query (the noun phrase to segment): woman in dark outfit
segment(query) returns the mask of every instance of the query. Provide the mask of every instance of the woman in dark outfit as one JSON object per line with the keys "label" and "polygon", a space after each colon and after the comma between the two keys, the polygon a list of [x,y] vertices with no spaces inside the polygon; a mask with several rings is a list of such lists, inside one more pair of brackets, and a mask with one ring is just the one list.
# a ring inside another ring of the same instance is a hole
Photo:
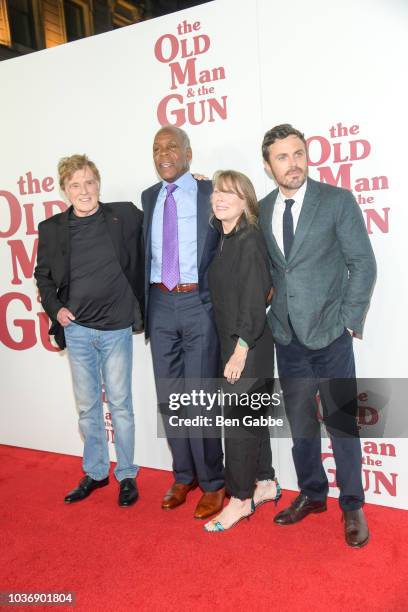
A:
{"label": "woman in dark outfit", "polygon": [[[243,174],[233,171],[220,171],[214,176],[212,202],[214,216],[212,223],[221,232],[218,250],[209,268],[209,283],[217,328],[220,340],[223,372],[225,379],[224,392],[250,396],[251,400],[259,399],[259,393],[271,393],[268,381],[274,377],[274,348],[272,336],[266,321],[266,305],[271,296],[272,285],[266,248],[263,237],[257,226],[258,208],[256,195],[251,181]],[[268,501],[277,501],[281,494],[273,469],[268,426],[245,427],[242,420],[245,415],[257,420],[263,413],[242,401],[229,406],[224,404],[224,415],[228,418],[239,418],[239,427],[225,427],[226,486],[231,498],[220,514],[206,524],[205,529],[212,532],[225,531],[254,512],[255,507]]]}

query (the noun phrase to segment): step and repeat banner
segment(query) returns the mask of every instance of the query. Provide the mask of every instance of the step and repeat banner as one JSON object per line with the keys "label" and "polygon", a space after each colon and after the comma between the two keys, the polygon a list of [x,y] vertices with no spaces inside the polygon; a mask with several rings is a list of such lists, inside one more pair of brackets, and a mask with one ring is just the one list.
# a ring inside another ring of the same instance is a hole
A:
{"label": "step and repeat banner", "polygon": [[[98,166],[102,179],[101,201],[131,200],[139,207],[141,191],[157,181],[152,158],[152,140],[161,124],[174,124],[188,131],[193,149],[192,169],[210,176],[218,169],[233,168],[247,173],[254,182],[259,199],[275,187],[263,168],[260,146],[265,130],[287,121],[303,131],[308,139],[311,177],[352,190],[362,210],[378,263],[378,277],[362,341],[355,340],[357,368],[360,377],[359,422],[364,427],[363,452],[364,483],[368,502],[408,509],[408,455],[405,428],[385,425],[378,434],[379,416],[405,410],[404,383],[407,376],[406,292],[406,231],[408,219],[405,184],[406,170],[404,146],[407,141],[405,80],[407,49],[408,5],[400,0],[347,0],[331,3],[321,0],[295,0],[286,7],[276,0],[257,0],[249,4],[239,0],[218,0],[189,10],[80,41],[0,63],[0,270],[0,352],[1,384],[0,443],[77,455],[82,452],[67,355],[55,348],[47,336],[49,322],[39,303],[33,278],[40,221],[67,208],[58,186],[56,167],[60,157],[85,152]],[[165,440],[157,437],[156,399],[149,346],[141,335],[134,337],[134,404],[136,424],[136,462],[143,466],[171,469],[171,458]],[[283,487],[296,489],[290,441],[272,436],[274,463]],[[335,467],[329,442],[325,438],[322,449],[333,496],[339,495],[335,483]],[[106,432],[114,460],[114,433],[106,406]]]}

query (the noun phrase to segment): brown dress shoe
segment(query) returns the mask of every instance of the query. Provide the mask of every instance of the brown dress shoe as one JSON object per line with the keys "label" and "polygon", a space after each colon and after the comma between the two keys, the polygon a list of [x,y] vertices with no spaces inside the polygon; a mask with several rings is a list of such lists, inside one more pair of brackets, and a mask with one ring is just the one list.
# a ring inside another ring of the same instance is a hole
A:
{"label": "brown dress shoe", "polygon": [[161,508],[168,510],[173,509],[179,506],[185,502],[187,495],[191,490],[195,489],[199,484],[195,480],[190,484],[174,483],[164,496]]}
{"label": "brown dress shoe", "polygon": [[345,540],[348,545],[355,548],[359,548],[367,544],[369,537],[369,531],[363,510],[361,509],[350,511],[343,511],[343,517],[345,525]]}
{"label": "brown dress shoe", "polygon": [[311,513],[320,513],[327,510],[326,501],[316,501],[309,499],[305,494],[299,494],[293,501],[290,506],[277,514],[274,518],[274,523],[281,525],[287,525],[297,523]]}
{"label": "brown dress shoe", "polygon": [[209,517],[216,513],[221,511],[223,504],[225,496],[225,486],[215,491],[204,492],[197,505],[194,516],[195,519],[204,519]]}

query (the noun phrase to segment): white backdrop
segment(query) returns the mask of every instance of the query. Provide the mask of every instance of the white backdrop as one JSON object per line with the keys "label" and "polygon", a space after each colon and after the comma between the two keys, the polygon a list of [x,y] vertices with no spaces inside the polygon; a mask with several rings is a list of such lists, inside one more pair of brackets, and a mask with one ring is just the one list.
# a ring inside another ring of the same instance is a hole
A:
{"label": "white backdrop", "polygon": [[[32,273],[35,260],[37,223],[51,213],[58,212],[62,196],[56,185],[56,165],[61,156],[85,152],[97,163],[102,175],[102,201],[131,200],[139,206],[141,191],[157,180],[151,157],[152,139],[161,122],[177,123],[189,132],[193,148],[193,168],[210,175],[217,169],[231,167],[250,175],[261,199],[274,186],[263,170],[260,147],[264,131],[279,123],[291,122],[310,138],[311,176],[352,189],[360,202],[378,262],[378,278],[363,341],[355,341],[358,375],[365,378],[407,378],[405,325],[406,295],[405,275],[407,211],[403,190],[406,168],[402,144],[406,141],[405,59],[407,55],[408,4],[399,0],[345,0],[338,2],[293,0],[287,7],[274,0],[255,0],[250,8],[239,0],[219,0],[192,9],[116,31],[1,63],[0,133],[1,141],[0,188],[0,291],[1,443],[78,455],[82,452],[66,354],[48,351],[42,344],[40,331],[47,323],[38,303]],[[156,437],[156,403],[149,348],[140,335],[135,337],[134,400],[136,423],[136,462],[145,466],[168,469],[171,461],[166,442]],[[364,471],[368,501],[408,509],[408,454],[404,439],[392,439],[389,446],[380,447],[374,440],[364,440]],[[284,487],[296,488],[288,440],[272,440],[275,466]],[[330,455],[325,462],[330,474],[334,467]],[[370,396],[361,403],[370,406]]]}

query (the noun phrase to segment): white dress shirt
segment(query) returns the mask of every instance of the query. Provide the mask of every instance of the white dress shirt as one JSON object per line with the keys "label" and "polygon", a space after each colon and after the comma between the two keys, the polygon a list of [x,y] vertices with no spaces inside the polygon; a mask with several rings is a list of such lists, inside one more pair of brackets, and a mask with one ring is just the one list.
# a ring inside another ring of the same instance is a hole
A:
{"label": "white dress shirt", "polygon": [[282,253],[284,253],[283,238],[283,215],[286,207],[285,200],[288,199],[293,199],[294,203],[291,208],[292,213],[294,234],[295,234],[297,225],[303,202],[307,186],[307,179],[296,193],[290,197],[283,194],[280,189],[274,207],[272,219],[272,232]]}

